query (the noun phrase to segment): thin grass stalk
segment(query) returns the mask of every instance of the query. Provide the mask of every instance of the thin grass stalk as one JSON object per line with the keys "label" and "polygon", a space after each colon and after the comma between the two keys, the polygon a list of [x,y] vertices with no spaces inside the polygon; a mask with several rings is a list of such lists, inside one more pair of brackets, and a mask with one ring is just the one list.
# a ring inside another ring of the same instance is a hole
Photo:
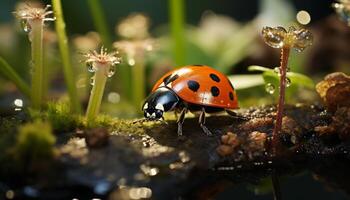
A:
{"label": "thin grass stalk", "polygon": [[31,30],[32,28],[30,35],[32,54],[32,59],[31,64],[34,65],[30,67],[32,67],[32,86],[31,93],[32,107],[36,109],[40,109],[42,105],[44,89],[43,82],[43,72],[44,74],[43,65],[43,21],[41,20],[32,20],[31,25]]}
{"label": "thin grass stalk", "polygon": [[90,95],[89,102],[86,114],[87,122],[92,122],[99,112],[100,107],[106,83],[108,77],[106,75],[106,68],[110,67],[106,65],[108,65],[109,64],[95,63],[96,65],[96,69],[97,69],[93,78],[94,80],[92,86],[91,94]]}
{"label": "thin grass stalk", "polygon": [[171,32],[173,40],[173,49],[174,59],[176,66],[180,66],[185,64],[186,56],[185,46],[184,27],[185,16],[184,5],[184,0],[168,0],[170,1],[169,6],[170,14],[170,18]]}
{"label": "thin grass stalk", "polygon": [[290,48],[291,47],[287,46],[281,49],[281,55],[280,72],[280,76],[279,95],[279,99],[277,109],[276,119],[275,126],[273,132],[273,141],[274,153],[277,153],[276,150],[279,145],[279,133],[282,127],[282,123],[284,106],[285,101],[286,81],[286,76],[287,72],[288,62],[290,52]]}
{"label": "thin grass stalk", "polygon": [[8,62],[1,57],[0,58],[0,72],[15,84],[17,87],[25,96],[30,97],[31,97],[31,91],[29,86],[30,85],[26,83],[8,63]]}
{"label": "thin grass stalk", "polygon": [[[139,109],[141,105],[144,100],[145,96],[145,73],[145,66],[143,61],[138,61],[140,62],[136,62],[134,66],[130,67],[132,68],[132,78],[133,89],[132,91],[133,101],[134,107],[138,110],[136,111],[140,111],[140,109]],[[141,60],[143,59],[142,57]]]}
{"label": "thin grass stalk", "polygon": [[[102,41],[104,47],[111,48],[112,44],[112,38],[109,31],[107,21],[103,11],[102,4],[101,6],[100,0],[88,0],[88,3],[93,20],[95,26],[101,37]],[[129,82],[130,78],[130,69],[126,67],[121,67],[119,71],[122,88],[121,92],[123,97],[131,97],[130,93],[131,89]]]}
{"label": "thin grass stalk", "polygon": [[108,26],[106,18],[104,14],[102,6],[100,2],[102,1],[100,0],[89,0],[87,1],[91,12],[94,24],[101,37],[103,45],[104,46],[108,48],[111,48],[112,44],[112,41],[110,33],[108,29]]}
{"label": "thin grass stalk", "polygon": [[56,20],[55,26],[58,37],[58,41],[61,57],[62,58],[63,70],[67,87],[70,100],[70,107],[71,111],[78,113],[82,112],[81,111],[81,106],[79,100],[75,83],[75,81],[73,69],[71,62],[69,44],[68,46],[68,41],[65,29],[66,25],[65,26],[64,18],[62,10],[61,0],[52,0],[53,9]]}

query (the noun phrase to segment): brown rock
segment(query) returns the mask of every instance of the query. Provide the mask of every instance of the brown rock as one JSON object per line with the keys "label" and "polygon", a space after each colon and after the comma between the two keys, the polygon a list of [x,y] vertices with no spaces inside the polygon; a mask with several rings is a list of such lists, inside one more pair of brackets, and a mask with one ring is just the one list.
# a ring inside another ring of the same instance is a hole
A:
{"label": "brown rock", "polygon": [[86,143],[89,148],[99,148],[104,146],[107,145],[109,136],[108,130],[105,128],[94,128],[86,131],[86,135],[85,137]]}
{"label": "brown rock", "polygon": [[341,72],[336,72],[326,76],[325,79],[316,85],[316,89],[323,101],[328,111],[332,112],[336,112],[337,108],[342,107],[350,107],[350,77],[345,74]]}

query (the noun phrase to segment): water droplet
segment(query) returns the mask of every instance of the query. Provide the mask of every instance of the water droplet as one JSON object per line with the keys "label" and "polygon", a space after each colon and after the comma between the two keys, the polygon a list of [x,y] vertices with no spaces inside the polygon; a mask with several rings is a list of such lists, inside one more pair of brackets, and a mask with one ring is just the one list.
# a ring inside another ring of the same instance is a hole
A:
{"label": "water droplet", "polygon": [[96,78],[92,77],[90,79],[90,85],[94,86],[93,85],[95,84],[95,79]]}
{"label": "water droplet", "polygon": [[22,28],[25,33],[29,33],[31,31],[31,27],[29,23],[28,24],[28,20],[24,19],[20,21],[21,26]]}
{"label": "water droplet", "polygon": [[23,100],[21,99],[15,99],[14,101],[14,105],[18,107],[23,107]]}
{"label": "water droplet", "polygon": [[121,63],[121,61],[122,60],[118,59],[114,61],[113,61],[112,65],[115,66]]}
{"label": "water droplet", "polygon": [[271,83],[267,83],[265,86],[266,93],[267,91],[269,94],[273,94],[275,91],[275,86]]}
{"label": "water droplet", "polygon": [[291,82],[290,78],[286,77],[286,87],[289,87],[290,86],[292,82]]}
{"label": "water droplet", "polygon": [[299,29],[301,30],[295,30],[293,31],[295,39],[294,38],[294,43],[293,45],[294,49],[298,52],[302,52],[303,50],[309,46],[311,46],[313,42],[313,37],[311,32],[307,30],[303,29]]}
{"label": "water droplet", "polygon": [[112,77],[115,73],[115,65],[114,65],[110,66],[110,68],[108,70],[107,76],[110,77]]}
{"label": "water droplet", "polygon": [[21,99],[15,99],[13,103],[14,103],[15,107],[15,109],[13,110],[17,111],[21,111],[23,106],[23,100]]}
{"label": "water droplet", "polygon": [[269,27],[264,27],[262,31],[263,38],[265,42],[265,43],[274,48],[282,48],[284,44],[284,39],[287,32],[283,27],[277,27],[273,28]]}
{"label": "water droplet", "polygon": [[131,58],[128,60],[128,64],[131,66],[134,66],[136,62],[135,61],[133,58]]}
{"label": "water droplet", "polygon": [[87,69],[88,71],[92,73],[96,72],[96,68],[94,67],[94,63],[92,62],[88,62],[86,63]]}

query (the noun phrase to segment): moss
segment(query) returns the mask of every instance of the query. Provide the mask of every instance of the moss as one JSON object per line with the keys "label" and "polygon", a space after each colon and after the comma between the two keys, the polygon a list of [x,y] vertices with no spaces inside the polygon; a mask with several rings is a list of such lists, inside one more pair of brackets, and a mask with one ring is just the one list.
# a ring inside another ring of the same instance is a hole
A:
{"label": "moss", "polygon": [[1,163],[0,167],[0,171],[1,173],[8,172],[8,169],[11,169],[11,162],[9,162],[11,159],[11,155],[9,149],[15,144],[16,140],[17,127],[18,127],[20,122],[18,120],[12,119],[0,118],[0,163]]}
{"label": "moss", "polygon": [[82,127],[82,121],[81,116],[74,114],[70,111],[69,105],[67,103],[59,102],[49,102],[46,110],[41,112],[34,110],[30,110],[29,112],[31,117],[34,121],[37,120],[48,120],[51,124],[54,132],[56,133],[69,132],[74,130],[78,127]]}
{"label": "moss", "polygon": [[30,167],[39,163],[50,161],[54,158],[55,150],[54,146],[56,139],[52,132],[52,128],[48,122],[36,121],[34,122],[25,124],[19,127],[19,130],[14,148],[12,150],[13,156],[20,166],[25,167],[23,166]]}

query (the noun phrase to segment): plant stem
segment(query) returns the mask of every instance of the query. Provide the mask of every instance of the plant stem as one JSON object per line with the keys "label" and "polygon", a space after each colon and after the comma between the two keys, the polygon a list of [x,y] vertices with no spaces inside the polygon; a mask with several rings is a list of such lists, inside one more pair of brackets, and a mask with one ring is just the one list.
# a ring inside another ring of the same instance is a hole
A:
{"label": "plant stem", "polygon": [[32,104],[33,108],[38,109],[40,109],[42,105],[44,87],[43,86],[43,71],[44,73],[43,66],[43,21],[41,20],[32,20],[30,21],[31,31],[29,37],[30,37],[32,52],[32,81],[31,96]]}
{"label": "plant stem", "polygon": [[186,56],[185,47],[184,26],[185,17],[184,14],[184,0],[169,0],[170,17],[171,31],[173,39],[173,47],[174,59],[176,66],[180,66],[185,64],[185,54]]}
{"label": "plant stem", "polygon": [[284,105],[285,99],[286,79],[287,68],[288,64],[288,60],[290,52],[290,48],[291,47],[287,46],[282,48],[281,53],[280,73],[279,97],[279,100],[277,110],[276,121],[275,126],[273,132],[273,142],[272,140],[273,145],[274,153],[276,153],[276,150],[279,145],[279,133],[282,127],[282,122]]}
{"label": "plant stem", "polygon": [[94,24],[97,30],[100,34],[102,41],[103,45],[108,48],[110,48],[112,45],[112,41],[111,36],[109,32],[107,23],[106,18],[104,14],[103,9],[100,2],[102,1],[100,0],[89,0],[87,1],[91,12]]}
{"label": "plant stem", "polygon": [[[94,24],[101,37],[103,45],[109,49],[112,47],[112,38],[109,31],[107,21],[101,4],[101,0],[87,0],[93,20]],[[121,89],[122,96],[126,97],[130,97],[130,92],[131,88],[129,83],[130,77],[130,69],[127,67],[121,67],[119,71],[121,75],[120,81],[122,86],[122,91]]]}
{"label": "plant stem", "polygon": [[93,78],[94,78],[94,84],[93,84],[89,100],[86,116],[88,123],[92,121],[96,117],[99,112],[100,107],[102,100],[103,95],[105,86],[106,85],[107,77],[106,72],[109,70],[107,70],[110,66],[107,65],[109,64],[100,63],[96,62],[96,69],[97,69]]}
{"label": "plant stem", "polygon": [[61,0],[52,0],[53,9],[56,20],[55,26],[57,35],[58,35],[58,42],[62,60],[64,76],[65,76],[65,80],[67,85],[68,92],[70,99],[70,107],[71,111],[77,112],[81,112],[81,107],[77,93],[77,87],[76,89],[74,74],[71,62],[69,46],[68,45],[68,41],[65,29],[65,24],[62,9]]}
{"label": "plant stem", "polygon": [[132,88],[133,103],[136,110],[141,112],[139,108],[141,105],[145,97],[145,68],[143,60],[143,58],[138,58],[140,59],[136,59],[136,62],[134,66],[131,66],[132,70],[132,76],[133,90]]}
{"label": "plant stem", "polygon": [[0,58],[0,72],[14,83],[17,87],[25,96],[30,97],[31,95],[31,91],[29,86],[28,85],[17,73],[1,56]]}

